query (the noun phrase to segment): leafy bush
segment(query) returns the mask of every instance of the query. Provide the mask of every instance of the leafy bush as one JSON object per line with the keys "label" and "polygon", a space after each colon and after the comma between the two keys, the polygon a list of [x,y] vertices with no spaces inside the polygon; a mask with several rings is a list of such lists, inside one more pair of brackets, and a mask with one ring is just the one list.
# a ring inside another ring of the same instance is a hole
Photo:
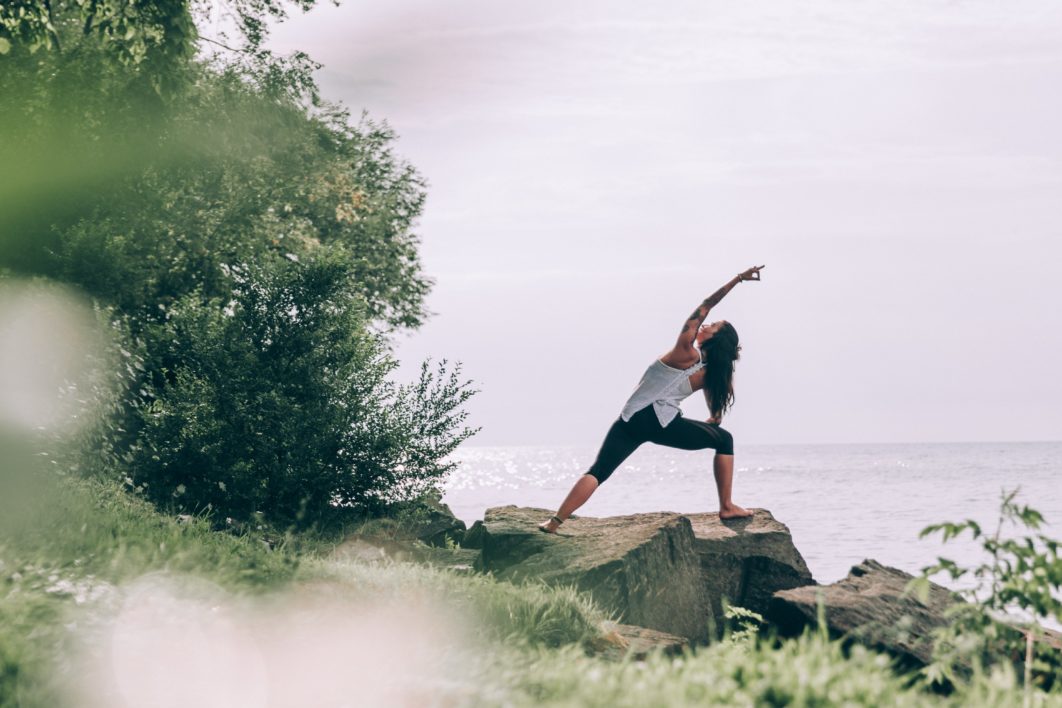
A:
{"label": "leafy bush", "polygon": [[962,684],[973,674],[981,674],[995,666],[1024,663],[1026,688],[1036,684],[1046,687],[1059,683],[1058,639],[1045,643],[1044,621],[1062,622],[1062,560],[1059,556],[1060,542],[1039,533],[1016,537],[1004,536],[1006,528],[1039,529],[1045,520],[1037,510],[1015,503],[1017,489],[1002,494],[999,518],[994,532],[987,535],[976,521],[969,519],[958,523],[946,522],[929,526],[922,530],[920,537],[939,533],[945,543],[969,531],[972,539],[980,541],[986,559],[979,565],[967,568],[948,558],[939,558],[937,563],[923,569],[921,577],[911,581],[910,590],[927,593],[930,577],[945,572],[952,581],[970,577],[976,583],[958,592],[965,600],[954,605],[948,612],[951,621],[937,633],[934,639],[934,662],[925,669],[926,678],[932,682]]}
{"label": "leafy bush", "polygon": [[130,480],[156,502],[187,511],[211,510],[220,516],[248,519],[260,512],[273,521],[305,526],[329,520],[340,512],[377,513],[391,504],[417,497],[439,482],[454,464],[443,459],[474,431],[460,427],[467,413],[458,410],[473,392],[444,361],[433,370],[426,361],[417,383],[397,386],[386,377],[396,366],[383,340],[366,327],[364,308],[354,288],[348,261],[328,252],[298,263],[232,267],[233,295],[229,302],[184,296],[169,311],[167,320],[144,330],[147,369],[156,375],[139,393],[142,402],[133,407],[140,430],[129,459]]}

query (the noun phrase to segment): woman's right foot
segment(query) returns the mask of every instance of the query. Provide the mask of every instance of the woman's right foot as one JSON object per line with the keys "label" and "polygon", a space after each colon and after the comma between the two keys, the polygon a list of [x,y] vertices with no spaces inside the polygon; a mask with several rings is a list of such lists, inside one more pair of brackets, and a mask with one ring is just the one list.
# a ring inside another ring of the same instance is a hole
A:
{"label": "woman's right foot", "polygon": [[745,509],[734,504],[731,504],[720,508],[719,515],[720,519],[741,518],[753,516],[754,512]]}

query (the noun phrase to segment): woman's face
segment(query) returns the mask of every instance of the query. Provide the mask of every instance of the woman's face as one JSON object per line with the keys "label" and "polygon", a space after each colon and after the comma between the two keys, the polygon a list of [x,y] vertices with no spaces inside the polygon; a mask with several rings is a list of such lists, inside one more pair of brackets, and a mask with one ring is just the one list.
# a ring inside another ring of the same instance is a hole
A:
{"label": "woman's face", "polygon": [[700,327],[696,336],[696,341],[698,345],[702,345],[704,341],[711,339],[726,323],[725,321],[718,321]]}

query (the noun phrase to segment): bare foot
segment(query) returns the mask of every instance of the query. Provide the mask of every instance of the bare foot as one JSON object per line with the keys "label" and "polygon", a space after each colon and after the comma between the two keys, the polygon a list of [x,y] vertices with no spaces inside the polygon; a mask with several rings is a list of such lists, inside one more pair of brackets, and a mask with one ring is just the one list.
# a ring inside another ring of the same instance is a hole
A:
{"label": "bare foot", "polygon": [[754,512],[745,509],[734,504],[729,505],[721,508],[719,512],[720,519],[738,518],[749,517],[753,516]]}
{"label": "bare foot", "polygon": [[551,518],[538,526],[539,530],[545,533],[556,533],[557,529],[559,525],[555,520]]}

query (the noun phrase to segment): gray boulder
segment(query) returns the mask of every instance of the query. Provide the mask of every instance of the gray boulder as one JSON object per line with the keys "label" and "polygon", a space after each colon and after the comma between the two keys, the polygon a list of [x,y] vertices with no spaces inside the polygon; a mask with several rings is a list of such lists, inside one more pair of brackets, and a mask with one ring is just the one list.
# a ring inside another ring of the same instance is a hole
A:
{"label": "gray boulder", "polygon": [[811,585],[815,583],[805,561],[793,543],[789,529],[765,509],[755,509],[752,517],[721,521],[716,513],[688,514],[695,537],[694,545],[700,559],[702,583],[715,622],[721,627],[723,619],[722,598],[726,598],[729,604],[746,608],[762,614],[766,613],[775,591]]}
{"label": "gray boulder", "polygon": [[924,603],[913,594],[904,596],[905,585],[915,576],[868,559],[852,568],[847,577],[830,585],[789,589],[774,593],[767,612],[767,619],[784,637],[799,634],[805,627],[817,625],[818,597],[823,599],[826,624],[832,635],[848,637],[895,655],[908,666],[920,666],[930,662],[932,646],[931,632],[946,623],[944,611],[960,598],[942,586],[931,582],[927,599]]}
{"label": "gray boulder", "polygon": [[[827,628],[832,636],[848,638],[894,655],[905,667],[916,668],[926,665],[932,659],[932,631],[948,623],[943,613],[954,603],[964,602],[959,595],[938,584],[930,583],[926,602],[921,601],[915,593],[904,595],[905,586],[915,576],[868,559],[852,568],[846,578],[827,586],[797,588],[774,593],[767,615],[768,621],[784,636],[792,636],[817,623],[818,598],[821,593]],[[1062,649],[1062,634],[1047,629],[1040,638],[1040,662],[1033,674],[1042,671],[1048,686],[1059,669],[1058,649]],[[995,648],[1003,654],[1012,654],[1019,674],[1023,671],[1025,637],[1021,628],[1001,621],[998,625],[1000,641]],[[962,661],[959,671],[970,671],[970,665]]]}
{"label": "gray boulder", "polygon": [[441,501],[441,495],[436,489],[418,499],[403,518],[403,525],[419,540],[431,546],[445,546],[449,542],[459,544],[463,541],[466,530],[466,524],[455,516],[447,505]]}
{"label": "gray boulder", "polygon": [[542,534],[536,526],[553,512],[547,510],[509,506],[491,509],[467,533],[463,547],[481,549],[479,567],[506,581],[537,579],[552,585],[572,585],[591,594],[602,608],[615,614],[619,621],[673,634],[698,643],[708,641],[712,627],[720,627],[722,597],[762,612],[773,591],[813,582],[804,562],[793,545],[787,529],[764,510],[757,510],[753,518],[720,522],[715,514],[683,515],[667,512],[601,518],[583,517],[569,519],[556,535]]}

